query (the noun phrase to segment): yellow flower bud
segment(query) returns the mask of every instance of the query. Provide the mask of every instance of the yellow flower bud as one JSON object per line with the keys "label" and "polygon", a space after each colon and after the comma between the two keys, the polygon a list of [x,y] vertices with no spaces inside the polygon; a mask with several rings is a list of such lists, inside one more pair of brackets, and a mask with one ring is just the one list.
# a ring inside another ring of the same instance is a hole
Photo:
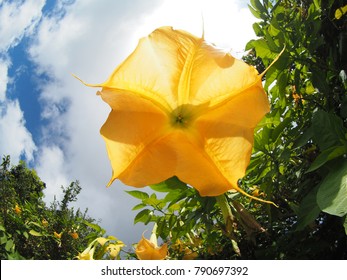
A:
{"label": "yellow flower bud", "polygon": [[22,212],[22,211],[18,204],[16,204],[14,210],[16,214],[20,215]]}
{"label": "yellow flower bud", "polygon": [[54,232],[54,236],[59,239],[61,239],[62,235],[62,231],[61,233]]}
{"label": "yellow flower bud", "polygon": [[79,237],[78,233],[76,232],[70,232],[69,235],[74,239],[78,239]]}
{"label": "yellow flower bud", "polygon": [[44,219],[42,221],[42,225],[45,227],[49,226],[48,225],[48,221]]}

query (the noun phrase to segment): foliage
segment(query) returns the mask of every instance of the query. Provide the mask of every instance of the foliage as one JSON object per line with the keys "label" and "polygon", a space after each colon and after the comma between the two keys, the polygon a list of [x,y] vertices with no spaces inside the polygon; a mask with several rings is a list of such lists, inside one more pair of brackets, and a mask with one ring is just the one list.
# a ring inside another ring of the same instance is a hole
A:
{"label": "foliage", "polygon": [[45,185],[37,175],[35,171],[30,169],[22,162],[15,166],[10,167],[10,159],[8,156],[3,158],[0,171],[0,195],[1,199],[0,214],[0,255],[1,259],[72,259],[97,236],[104,233],[98,225],[85,213],[70,207],[70,203],[76,200],[81,188],[77,182],[73,182],[66,188],[62,187],[63,193],[63,197],[62,201],[55,200],[48,208],[43,200],[43,192]]}
{"label": "foliage", "polygon": [[259,203],[229,192],[226,197],[231,213],[229,221],[221,214],[219,201],[212,197],[200,197],[197,192],[176,178],[172,178],[160,184],[151,187],[154,191],[164,193],[160,199],[155,192],[150,195],[141,191],[127,192],[142,201],[132,209],[138,211],[134,222],[150,223],[155,221],[158,225],[157,232],[162,239],[170,244],[170,258],[188,258],[189,253],[195,258],[246,259],[347,259],[347,225],[346,221],[347,207],[346,155],[347,150],[347,15],[343,12],[335,12],[346,5],[345,1],[296,0],[270,1],[251,0],[249,8],[258,21],[253,26],[258,39],[250,41],[246,47],[250,52],[243,59],[252,64],[261,72],[284,50],[277,62],[266,72],[264,86],[271,102],[271,111],[256,128],[253,153],[246,175],[239,183],[245,189],[275,202],[279,208]]}

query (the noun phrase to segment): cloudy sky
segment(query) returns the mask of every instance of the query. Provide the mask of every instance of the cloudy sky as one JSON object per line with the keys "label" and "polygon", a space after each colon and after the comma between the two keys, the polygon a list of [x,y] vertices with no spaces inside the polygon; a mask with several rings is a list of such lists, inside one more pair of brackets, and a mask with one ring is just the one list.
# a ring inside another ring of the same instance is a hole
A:
{"label": "cloudy sky", "polygon": [[99,83],[105,81],[115,67],[125,59],[135,48],[139,38],[147,35],[157,27],[167,25],[186,30],[198,36],[202,36],[202,25],[207,40],[229,50],[236,56],[241,56],[246,43],[255,36],[252,30],[252,25],[255,20],[249,12],[246,0],[134,0],[130,1],[116,0],[38,0],[0,1],[0,156],[10,154],[13,165],[21,159],[27,160],[29,166],[36,169],[40,177],[47,185],[45,192],[45,202],[51,202],[54,196],[61,199],[61,186],[67,186],[71,181],[79,180],[82,188],[76,207],[87,208],[90,216],[101,220],[101,226],[105,228],[108,234],[116,236],[128,244],[138,242],[145,227],[133,224],[133,218],[137,214],[130,209],[138,202],[123,191],[132,189],[117,181],[109,188],[105,187],[111,176],[111,169],[99,130],[110,112],[108,105],[95,95],[96,89],[86,87],[72,77],[71,73],[76,74],[89,83]]}

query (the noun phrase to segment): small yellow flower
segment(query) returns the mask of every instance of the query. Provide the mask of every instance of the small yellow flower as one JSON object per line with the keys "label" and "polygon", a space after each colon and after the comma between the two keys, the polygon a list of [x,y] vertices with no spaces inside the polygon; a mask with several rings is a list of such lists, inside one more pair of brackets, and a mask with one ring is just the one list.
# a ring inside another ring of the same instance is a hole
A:
{"label": "small yellow flower", "polygon": [[77,259],[80,260],[92,260],[94,259],[93,256],[95,248],[96,247],[88,247],[88,248],[83,251],[83,252],[78,254]]}
{"label": "small yellow flower", "polygon": [[251,194],[252,196],[257,197],[263,196],[264,198],[264,193],[256,186],[254,186],[252,191]]}
{"label": "small yellow flower", "polygon": [[42,225],[45,227],[49,226],[48,225],[48,221],[45,219],[42,220]]}
{"label": "small yellow flower", "polygon": [[336,19],[340,19],[343,15],[347,13],[347,5],[344,6],[339,8],[335,11],[335,17]]}
{"label": "small yellow flower", "polygon": [[184,253],[183,260],[193,260],[197,258],[198,257],[198,253],[191,250],[192,249],[186,248],[185,247]]}
{"label": "small yellow flower", "polygon": [[[182,242],[179,238],[171,248],[179,252],[179,253],[183,253],[183,260],[192,260],[197,258],[198,257],[198,253],[193,251],[183,243]],[[197,245],[198,247],[200,242],[198,238],[194,238],[194,241],[192,240],[194,244],[192,244],[196,247]]]}
{"label": "small yellow flower", "polygon": [[70,232],[69,235],[74,239],[78,239],[79,237],[78,233],[76,232]]}
{"label": "small yellow flower", "polygon": [[167,245],[166,243],[159,247],[146,238],[142,237],[142,238],[138,244],[136,249],[136,253],[137,257],[141,260],[163,260],[167,256],[168,250]]}
{"label": "small yellow flower", "polygon": [[121,250],[125,245],[123,242],[120,241],[115,244],[109,244],[106,249],[109,253],[111,258],[114,259],[118,256]]}
{"label": "small yellow flower", "polygon": [[61,233],[54,232],[54,236],[59,239],[61,239],[62,235],[62,231]]}
{"label": "small yellow flower", "polygon": [[160,248],[157,244],[157,238],[156,234],[157,224],[155,224],[153,228],[150,240],[146,239],[143,235],[142,238],[137,245],[135,252],[139,260],[161,260],[165,259],[168,254],[168,250],[166,242],[165,244],[163,244]]}
{"label": "small yellow flower", "polygon": [[16,204],[14,210],[16,214],[20,215],[22,212],[22,211],[18,204]]}
{"label": "small yellow flower", "polygon": [[256,197],[260,197],[258,196],[262,195],[259,190],[260,189],[256,189],[252,191],[252,195]]}

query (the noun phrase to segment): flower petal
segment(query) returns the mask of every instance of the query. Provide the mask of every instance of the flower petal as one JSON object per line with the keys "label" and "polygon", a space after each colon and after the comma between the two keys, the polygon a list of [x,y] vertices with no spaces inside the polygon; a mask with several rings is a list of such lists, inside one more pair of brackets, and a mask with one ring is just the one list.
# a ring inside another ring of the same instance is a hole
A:
{"label": "flower petal", "polygon": [[230,99],[247,89],[253,86],[261,81],[261,77],[255,68],[234,57],[222,50],[220,50],[204,42],[195,56],[194,65],[191,72],[190,97],[190,104],[197,105],[208,103],[210,107],[215,106],[220,103]]}
{"label": "flower petal", "polygon": [[177,163],[176,156],[177,158],[176,149],[171,148],[173,144],[179,147],[182,143],[174,143],[170,134],[163,137],[156,138],[153,142],[146,145],[132,162],[123,173],[120,174],[118,178],[127,185],[138,187],[142,187],[159,183],[175,175]]}
{"label": "flower petal", "polygon": [[228,183],[220,186],[215,185],[214,190],[206,185],[203,189],[208,189],[203,193],[206,195],[218,195],[232,188],[241,191],[237,185],[237,181],[244,176],[247,167],[249,163],[253,144],[253,140],[254,128],[261,119],[269,110],[269,106],[267,98],[261,87],[254,87],[240,94],[230,101],[198,118],[196,122],[196,126],[204,144],[203,151],[213,163],[214,167],[220,171],[220,176],[224,177]]}
{"label": "flower petal", "polygon": [[120,65],[116,69],[106,82],[97,86],[101,86],[105,88],[120,89],[130,91],[150,100],[169,111],[177,107],[178,97],[178,90],[181,74],[187,59],[191,55],[192,51],[201,39],[198,38],[186,32],[172,29],[172,27],[162,27],[151,33],[148,37],[142,38],[134,52]]}
{"label": "flower petal", "polygon": [[128,92],[121,94],[110,91],[103,91],[101,94],[103,99],[111,105],[112,109],[107,120],[101,129],[101,133],[105,141],[109,158],[113,169],[113,175],[109,184],[123,173],[142,152],[148,144],[153,142],[156,138],[160,136],[167,121],[167,116],[149,101],[139,97],[134,94]]}

